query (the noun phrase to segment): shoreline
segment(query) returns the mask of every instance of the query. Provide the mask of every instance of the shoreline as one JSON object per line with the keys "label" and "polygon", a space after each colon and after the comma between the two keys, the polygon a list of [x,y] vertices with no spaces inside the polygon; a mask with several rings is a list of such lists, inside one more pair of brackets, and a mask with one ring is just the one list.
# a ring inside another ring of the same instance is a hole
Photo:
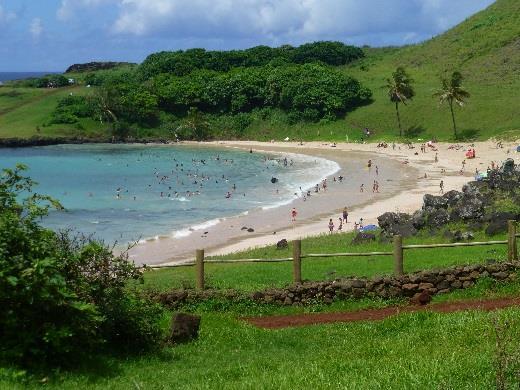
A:
{"label": "shoreline", "polygon": [[[352,229],[354,220],[360,219],[352,217],[353,208],[367,207],[375,202],[382,201],[412,187],[415,182],[415,169],[382,156],[377,156],[365,151],[351,151],[347,153],[330,148],[309,149],[283,143],[276,145],[261,143],[211,142],[201,144],[218,148],[237,148],[245,150],[253,149],[254,153],[292,153],[334,161],[340,167],[339,171],[328,176],[328,191],[314,195],[306,202],[300,197],[285,205],[270,209],[255,209],[244,215],[223,218],[218,225],[208,228],[201,237],[196,230],[186,240],[171,238],[161,238],[137,245],[129,253],[132,261],[152,265],[177,264],[192,260],[195,249],[205,248],[207,256],[212,256],[277,242],[282,239],[292,239],[293,235],[302,236],[321,234],[327,230],[328,219],[332,214],[337,228],[339,217],[344,206],[348,206],[350,215],[348,224],[344,225],[345,231]],[[381,182],[382,193],[371,193],[371,180],[376,178]],[[299,214],[296,223],[290,222],[289,211],[293,206],[297,208]],[[371,172],[365,165],[370,158],[375,162]],[[334,182],[334,176],[345,176],[344,183]],[[379,159],[380,175],[376,177],[375,166]],[[364,183],[366,189],[364,193],[359,192],[359,183]],[[253,233],[242,230],[250,227],[255,228]]]}
{"label": "shoreline", "polygon": [[[300,145],[294,142],[275,142],[269,143],[253,141],[218,141],[204,144],[222,147],[274,151],[284,151],[289,150],[296,153],[312,155],[326,151],[361,153],[371,155],[373,159],[384,158],[405,166],[417,176],[410,177],[405,186],[395,193],[373,199],[369,199],[349,208],[349,220],[354,221],[362,217],[366,224],[377,224],[377,217],[385,212],[394,211],[410,213],[422,207],[424,194],[440,194],[439,186],[441,179],[444,183],[444,193],[454,189],[460,191],[463,185],[474,179],[475,168],[484,173],[493,160],[498,165],[507,158],[512,158],[519,164],[520,154],[516,152],[517,143],[503,143],[503,148],[497,148],[495,142],[487,141],[467,144],[436,143],[437,152],[427,147],[424,153],[420,150],[420,144],[415,144],[413,150],[401,144],[394,150],[389,143],[388,148],[378,148],[376,144],[359,144],[339,143],[332,149],[330,143],[310,142]],[[279,230],[276,235],[268,234],[261,234],[230,241],[220,246],[207,251],[207,256],[218,256],[263,246],[276,244],[281,238],[291,240],[320,235],[326,233],[326,225],[329,218],[337,218],[337,212],[323,213],[300,225]],[[477,150],[476,159],[465,159],[465,152],[471,146]],[[183,261],[169,261],[160,263],[164,265],[182,263]],[[354,230],[351,223],[344,227],[343,232]],[[461,175],[462,161],[466,162]],[[436,153],[439,161],[435,162]],[[458,149],[451,146],[460,145]]]}

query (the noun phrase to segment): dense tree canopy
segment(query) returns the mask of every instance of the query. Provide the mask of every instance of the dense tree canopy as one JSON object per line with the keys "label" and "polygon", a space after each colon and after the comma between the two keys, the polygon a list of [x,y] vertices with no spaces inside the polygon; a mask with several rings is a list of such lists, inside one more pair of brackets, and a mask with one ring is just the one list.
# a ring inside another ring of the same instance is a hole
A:
{"label": "dense tree canopy", "polygon": [[363,57],[364,53],[360,48],[346,45],[340,42],[315,42],[296,47],[286,45],[276,48],[265,46],[259,46],[244,50],[220,51],[207,51],[203,49],[192,49],[184,51],[166,52],[155,53],[147,57],[140,67],[139,72],[141,77],[147,79],[162,73],[167,73],[179,76],[186,75],[197,69],[203,69],[224,72],[236,67],[254,67],[277,64],[293,63],[300,64],[319,62],[330,65],[343,65]]}
{"label": "dense tree canopy", "polygon": [[153,78],[150,90],[156,94],[161,108],[167,112],[184,115],[192,106],[206,113],[228,113],[235,114],[249,112],[256,108],[279,108],[289,112],[298,112],[304,119],[317,120],[326,117],[333,119],[339,116],[370,99],[372,93],[355,80],[336,70],[317,64],[306,64],[304,65],[289,65],[282,67],[270,67],[237,68],[225,73],[206,70],[197,70],[187,76],[179,76],[168,74],[162,74]]}
{"label": "dense tree canopy", "polygon": [[[294,47],[287,45],[276,48],[259,46],[244,50],[220,51],[208,51],[201,49],[151,54],[140,66],[97,71],[84,75],[82,83],[95,87],[87,98],[76,97],[60,101],[49,123],[77,123],[79,118],[90,117],[102,123],[110,123],[115,135],[125,137],[137,129],[164,127],[181,137],[200,138],[212,137],[215,122],[219,122],[236,137],[254,121],[249,115],[254,111],[264,110],[263,120],[269,116],[265,110],[277,110],[287,117],[289,123],[304,121],[334,120],[370,100],[372,92],[361,86],[359,82],[333,67],[351,62],[363,56],[363,50],[338,42],[316,42]],[[192,121],[193,113],[205,118],[203,122],[208,123],[204,131],[193,131]]]}

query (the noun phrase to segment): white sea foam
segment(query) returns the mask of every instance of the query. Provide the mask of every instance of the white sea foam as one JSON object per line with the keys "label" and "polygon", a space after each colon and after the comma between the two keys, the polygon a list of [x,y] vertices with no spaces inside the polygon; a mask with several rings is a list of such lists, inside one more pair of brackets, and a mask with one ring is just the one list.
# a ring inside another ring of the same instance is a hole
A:
{"label": "white sea foam", "polygon": [[192,201],[184,197],[180,197],[178,198],[171,198],[171,200],[182,202],[188,202]]}
{"label": "white sea foam", "polygon": [[190,227],[179,230],[172,233],[173,238],[182,238],[187,237],[193,233],[195,231],[205,230],[218,224],[224,219],[220,218],[219,219],[215,219],[211,220],[198,224],[194,225]]}
{"label": "white sea foam", "polygon": [[312,160],[316,162],[316,167],[308,167],[295,171],[289,171],[285,180],[291,183],[285,185],[285,194],[281,194],[286,198],[279,201],[262,207],[262,210],[267,210],[276,208],[290,204],[295,198],[296,193],[298,198],[301,196],[301,192],[309,190],[326,178],[331,176],[338,172],[341,168],[336,162],[322,158],[290,153],[285,153],[283,154],[297,163],[308,163]]}

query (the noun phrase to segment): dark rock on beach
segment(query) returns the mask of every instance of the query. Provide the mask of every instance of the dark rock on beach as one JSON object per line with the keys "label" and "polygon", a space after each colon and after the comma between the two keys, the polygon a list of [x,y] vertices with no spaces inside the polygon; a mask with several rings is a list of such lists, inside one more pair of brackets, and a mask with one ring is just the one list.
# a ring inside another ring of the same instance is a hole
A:
{"label": "dark rock on beach", "polygon": [[387,212],[377,218],[380,226],[382,230],[382,235],[389,236],[400,235],[404,237],[411,237],[417,233],[417,229],[414,227],[412,219],[410,215],[405,213],[399,213]]}
{"label": "dark rock on beach", "polygon": [[279,249],[284,249],[288,248],[288,241],[285,239],[281,239],[283,240],[278,241],[276,245],[276,248]]}
{"label": "dark rock on beach", "polygon": [[374,234],[370,233],[359,232],[354,238],[352,241],[352,244],[362,244],[376,240],[376,236]]}

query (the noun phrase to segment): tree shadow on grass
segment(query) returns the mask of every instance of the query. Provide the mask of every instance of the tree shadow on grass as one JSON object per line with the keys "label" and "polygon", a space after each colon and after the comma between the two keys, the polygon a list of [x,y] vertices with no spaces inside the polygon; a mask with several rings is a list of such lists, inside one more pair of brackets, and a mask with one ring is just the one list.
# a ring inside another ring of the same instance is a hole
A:
{"label": "tree shadow on grass", "polygon": [[460,141],[473,141],[477,140],[480,133],[480,130],[474,129],[465,129],[461,131],[460,131],[455,138],[455,140]]}
{"label": "tree shadow on grass", "polygon": [[416,138],[426,131],[426,130],[423,126],[417,125],[415,125],[410,127],[404,131],[404,137],[408,139]]}
{"label": "tree shadow on grass", "polygon": [[[23,370],[26,374],[15,379],[16,382],[27,384],[46,383],[48,384],[59,385],[70,379],[74,382],[82,382],[93,384],[106,381],[108,379],[116,378],[122,375],[124,370],[123,366],[127,364],[139,364],[140,360],[146,361],[148,365],[151,360],[156,360],[160,362],[170,362],[179,359],[171,348],[164,348],[159,350],[138,354],[110,353],[102,353],[82,359],[78,364],[69,367],[65,366],[53,366],[51,362],[47,362],[46,366],[33,367]],[[0,363],[0,367],[6,370],[4,373],[9,377],[9,372],[15,373],[20,372],[21,367],[12,365],[5,365]]]}

